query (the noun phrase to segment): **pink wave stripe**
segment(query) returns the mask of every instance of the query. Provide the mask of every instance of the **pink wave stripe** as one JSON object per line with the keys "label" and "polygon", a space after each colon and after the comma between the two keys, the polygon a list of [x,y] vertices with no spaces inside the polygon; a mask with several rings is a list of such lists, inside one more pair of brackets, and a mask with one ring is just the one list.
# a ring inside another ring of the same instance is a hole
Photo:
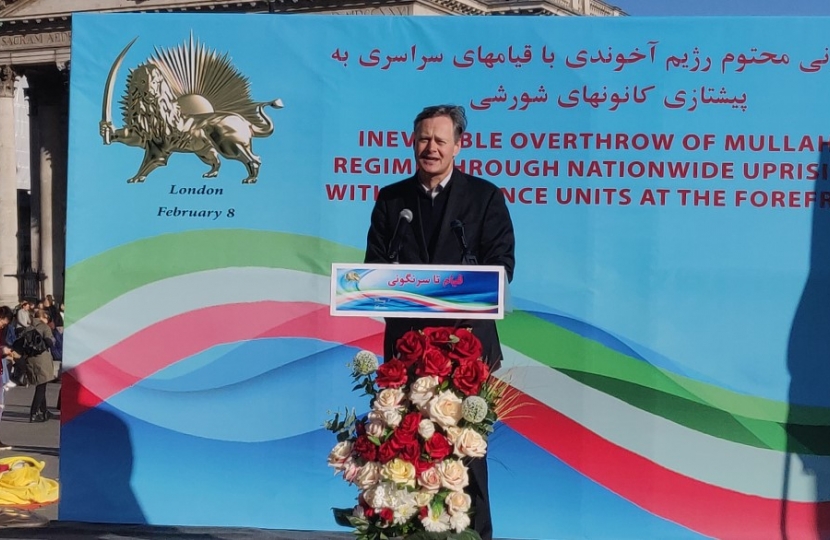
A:
{"label": "pink wave stripe", "polygon": [[645,510],[705,535],[724,540],[780,540],[784,538],[803,540],[817,540],[828,538],[830,518],[830,502],[814,503],[792,502],[749,495],[708,484],[665,468],[633,452],[612,443],[562,414],[518,390],[510,389],[516,393],[518,409],[514,417],[505,420],[506,424],[570,466],[580,473]]}
{"label": "pink wave stripe", "polygon": [[[830,522],[830,503],[795,503],[743,494],[701,482],[662,467],[639,455],[604,439],[583,426],[516,389],[512,389],[522,406],[516,416],[505,420],[506,424],[590,479],[650,512],[704,534],[726,540],[780,540],[783,529],[792,539],[819,540],[821,525]],[[259,338],[288,337],[305,337],[346,344],[380,354],[383,338],[383,324],[372,319],[330,317],[327,306],[309,303],[259,302],[216,306],[185,313],[145,328],[88,360],[64,375],[62,420],[66,422],[153,373],[178,361],[215,345]]]}
{"label": "pink wave stripe", "polygon": [[178,361],[217,345],[261,338],[290,337],[304,337],[369,349],[373,351],[382,351],[383,323],[367,318],[346,318],[330,316],[328,306],[305,302],[264,302],[228,304],[194,310],[156,323],[139,331],[96,355],[64,374],[62,389],[63,393],[61,421],[66,423],[85,411],[98,405],[112,396]]}

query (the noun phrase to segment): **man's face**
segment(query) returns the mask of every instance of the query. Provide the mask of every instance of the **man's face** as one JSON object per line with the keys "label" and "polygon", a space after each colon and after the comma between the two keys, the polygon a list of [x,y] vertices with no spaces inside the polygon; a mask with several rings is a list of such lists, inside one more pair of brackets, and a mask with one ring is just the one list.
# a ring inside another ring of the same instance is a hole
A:
{"label": "man's face", "polygon": [[455,141],[453,123],[449,116],[438,116],[432,118],[428,118],[421,121],[414,134],[414,150],[416,161],[419,167],[419,174],[423,182],[431,187],[435,186],[449,174],[453,167],[454,158],[460,150],[460,141]]}
{"label": "man's face", "polygon": [[4,329],[10,322],[10,320],[5,318],[0,318],[0,330]]}

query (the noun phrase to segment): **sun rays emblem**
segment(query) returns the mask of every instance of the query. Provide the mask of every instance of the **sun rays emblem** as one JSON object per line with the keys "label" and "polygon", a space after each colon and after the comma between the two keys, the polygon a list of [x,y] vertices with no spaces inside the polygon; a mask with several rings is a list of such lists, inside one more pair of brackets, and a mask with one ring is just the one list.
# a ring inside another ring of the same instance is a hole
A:
{"label": "sun rays emblem", "polygon": [[136,174],[128,182],[144,182],[149,174],[160,166],[165,166],[173,152],[192,153],[211,168],[202,177],[212,178],[217,176],[221,163],[219,156],[239,161],[245,165],[248,175],[242,183],[256,183],[262,159],[253,153],[252,144],[253,137],[268,137],[274,132],[274,124],[264,111],[265,107],[283,108],[282,100],[278,99],[268,102],[253,102],[250,96],[249,81],[231,64],[228,54],[221,55],[193,39],[191,34],[190,41],[171,49],[154,49],[154,54],[143,63],[131,70],[127,78],[127,88],[120,102],[124,126],[117,129],[113,126],[111,110],[113,91],[118,70],[126,54],[137,38],[124,48],[111,67],[104,92],[100,132],[105,145],[115,142],[146,149],[144,158]]}

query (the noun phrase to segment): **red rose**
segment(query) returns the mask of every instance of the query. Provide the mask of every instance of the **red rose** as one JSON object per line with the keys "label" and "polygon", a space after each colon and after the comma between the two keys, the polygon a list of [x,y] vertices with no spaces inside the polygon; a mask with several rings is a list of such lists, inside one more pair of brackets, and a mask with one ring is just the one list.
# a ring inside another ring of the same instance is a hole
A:
{"label": "red rose", "polygon": [[452,375],[452,381],[454,386],[465,395],[477,395],[481,388],[482,383],[490,376],[489,368],[482,360],[468,358],[468,359],[460,361]]}
{"label": "red rose", "polygon": [[390,461],[396,457],[399,451],[402,446],[397,446],[397,444],[391,439],[383,443],[380,447],[378,451],[378,461],[384,464]]}
{"label": "red rose", "polygon": [[426,343],[424,337],[420,332],[414,331],[409,331],[396,341],[396,350],[398,354],[398,359],[408,367],[420,359],[424,351]]}
{"label": "red rose", "polygon": [[387,522],[391,522],[394,518],[394,511],[390,508],[386,507],[381,510],[379,516],[381,521]]}
{"label": "red rose", "polygon": [[415,463],[418,459],[421,453],[421,447],[417,440],[413,439],[404,446],[399,453],[399,457],[411,463]]}
{"label": "red rose", "polygon": [[423,520],[424,519],[428,517],[429,513],[429,508],[425,506],[419,508],[419,518]]}
{"label": "red rose", "polygon": [[444,435],[436,432],[425,442],[424,447],[425,451],[433,460],[440,461],[452,453],[453,449],[452,445],[449,442]]}
{"label": "red rose", "polygon": [[398,452],[402,449],[407,445],[416,440],[415,438],[416,436],[415,432],[405,432],[397,429],[390,438],[388,442],[390,442],[393,449]]}
{"label": "red rose", "polygon": [[396,359],[392,359],[380,365],[377,370],[377,374],[376,385],[380,388],[398,388],[406,384],[407,380],[407,370],[405,365],[400,361]]}
{"label": "red rose", "polygon": [[356,440],[353,446],[353,452],[366,461],[375,461],[377,458],[378,447],[370,440],[365,436],[359,436]]}
{"label": "red rose", "polygon": [[440,378],[446,377],[452,370],[452,364],[449,358],[440,350],[434,347],[428,347],[424,353],[421,362],[417,365],[416,374],[421,377],[434,375]]}
{"label": "red rose", "polygon": [[411,412],[406,415],[401,422],[397,428],[397,432],[404,432],[412,434],[417,433],[419,425],[422,419],[421,413],[417,412]]}
{"label": "red rose", "polygon": [[420,475],[420,474],[434,466],[434,464],[430,461],[425,461],[419,458],[419,459],[410,462],[415,466],[416,475]]}
{"label": "red rose", "polygon": [[430,327],[423,330],[424,337],[427,344],[439,347],[447,347],[451,341],[451,337],[455,330],[453,327]]}
{"label": "red rose", "polygon": [[355,427],[357,435],[360,436],[365,434],[365,421],[360,421],[358,422],[357,422]]}
{"label": "red rose", "polygon": [[458,328],[455,332],[458,341],[452,345],[452,348],[448,355],[451,359],[458,361],[469,358],[474,359],[479,359],[483,353],[483,348],[481,342],[470,330],[463,328]]}
{"label": "red rose", "polygon": [[375,515],[375,511],[374,508],[370,507],[364,509],[364,513],[367,518],[371,518]]}

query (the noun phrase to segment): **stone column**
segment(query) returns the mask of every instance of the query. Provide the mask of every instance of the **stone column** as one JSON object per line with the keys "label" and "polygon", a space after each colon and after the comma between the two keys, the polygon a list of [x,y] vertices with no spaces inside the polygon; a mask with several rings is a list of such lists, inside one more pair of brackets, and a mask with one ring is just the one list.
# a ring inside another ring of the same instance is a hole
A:
{"label": "stone column", "polygon": [[32,185],[32,216],[37,218],[39,243],[35,246],[33,234],[33,259],[39,259],[40,269],[45,276],[42,286],[43,295],[50,294],[63,299],[65,249],[66,183],[67,167],[67,123],[68,97],[67,84],[68,68],[64,66],[37,68],[26,74],[30,82],[30,94],[32,101],[32,121],[35,133],[32,138],[38,153],[36,169]]}
{"label": "stone column", "polygon": [[18,299],[18,282],[16,276],[18,269],[18,249],[17,232],[18,228],[17,211],[17,186],[14,109],[14,86],[16,75],[10,65],[0,65],[0,303],[14,308]]}

